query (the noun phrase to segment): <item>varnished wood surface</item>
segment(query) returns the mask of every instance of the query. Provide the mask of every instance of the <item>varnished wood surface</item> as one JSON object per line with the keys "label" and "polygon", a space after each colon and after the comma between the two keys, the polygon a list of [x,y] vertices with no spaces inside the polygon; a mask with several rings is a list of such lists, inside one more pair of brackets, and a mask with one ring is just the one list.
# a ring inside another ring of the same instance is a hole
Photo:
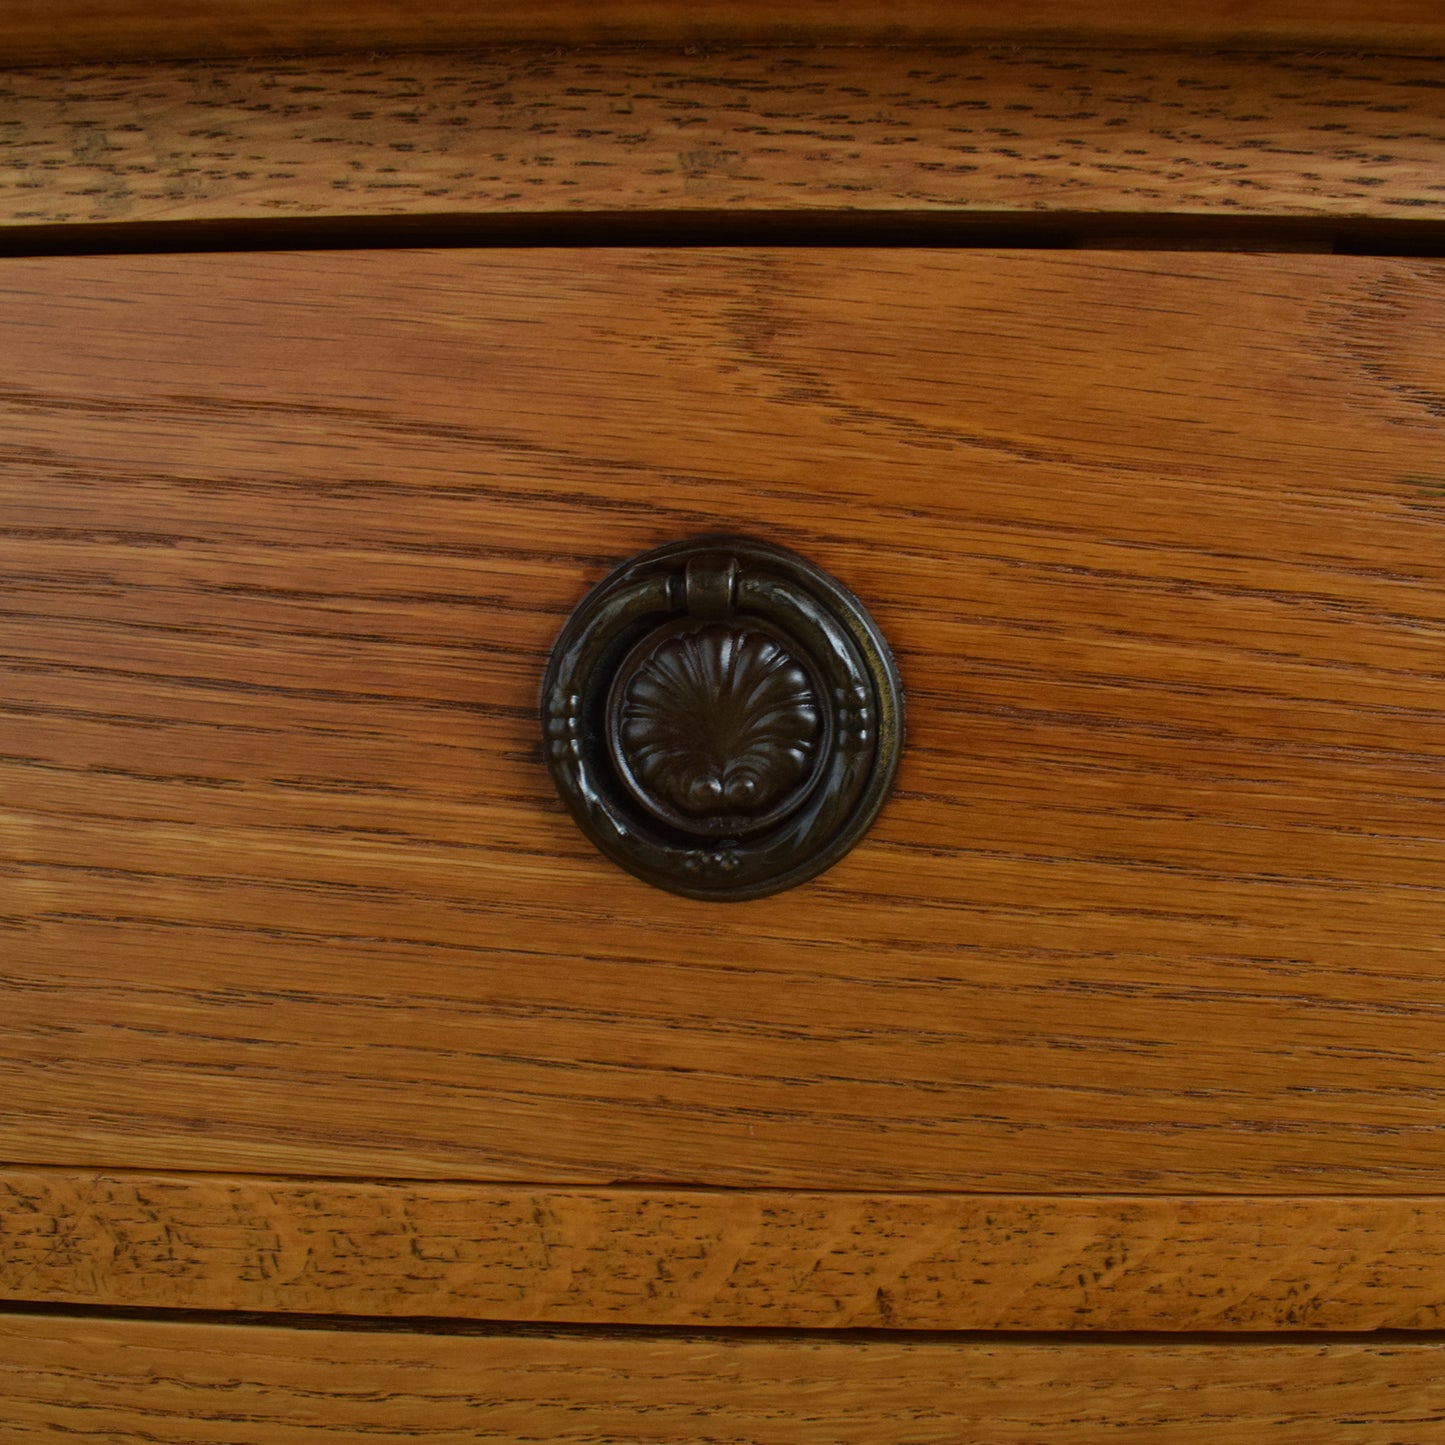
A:
{"label": "varnished wood surface", "polygon": [[1103,1440],[1155,1445],[1248,1445],[1436,1445],[1445,1439],[1445,1348],[1437,1343],[1073,1344],[848,1338],[484,1335],[303,1330],[269,1326],[0,1314],[0,1421],[8,1439],[250,1445],[333,1439],[391,1442],[567,1442],[571,1445],[696,1445],[958,1445],[1096,1445]]}
{"label": "varnished wood surface", "polygon": [[194,1176],[94,1175],[13,1169],[0,1172],[0,1298],[67,1305],[652,1326],[1044,1331],[1343,1331],[1439,1328],[1445,1321],[1445,1202],[1438,1198],[1040,1197],[663,1190],[567,1190],[431,1183]]}
{"label": "varnished wood surface", "polygon": [[1026,50],[986,51],[832,49],[456,53],[240,64],[73,67],[0,74],[0,223],[14,228],[178,221],[725,211],[734,222],[740,213],[827,209],[1017,215],[1111,213],[1122,232],[1152,216],[1364,218],[1397,226],[1445,214],[1445,128],[1434,60],[1298,55],[1273,56]]}
{"label": "varnished wood surface", "polygon": [[[1438,1192],[1445,1183],[1439,1044],[1445,989],[1441,404],[1445,266],[1388,260],[1113,254],[595,251],[174,257],[8,262],[0,273],[3,356],[3,983],[0,1149],[16,1163],[550,1181],[1034,1191]],[[798,548],[860,594],[896,647],[910,705],[899,791],[864,844],[816,884],[758,903],[710,907],[648,890],[593,855],[550,794],[533,715],[546,648],[583,590],[632,551],[690,533],[740,529]]]}
{"label": "varnished wood surface", "polygon": [[275,52],[391,49],[539,41],[566,45],[586,42],[692,44],[730,41],[892,43],[908,40],[953,41],[1041,39],[1140,44],[1164,41],[1257,49],[1261,46],[1391,48],[1438,53],[1445,44],[1445,20],[1434,0],[1198,0],[1189,6],[1143,7],[1120,0],[1021,0],[1004,10],[986,0],[903,0],[883,9],[864,0],[792,0],[785,6],[749,0],[556,0],[487,0],[310,0],[300,6],[279,0],[229,0],[223,7],[176,0],[9,0],[0,14],[0,54],[8,65],[157,57],[252,56]]}

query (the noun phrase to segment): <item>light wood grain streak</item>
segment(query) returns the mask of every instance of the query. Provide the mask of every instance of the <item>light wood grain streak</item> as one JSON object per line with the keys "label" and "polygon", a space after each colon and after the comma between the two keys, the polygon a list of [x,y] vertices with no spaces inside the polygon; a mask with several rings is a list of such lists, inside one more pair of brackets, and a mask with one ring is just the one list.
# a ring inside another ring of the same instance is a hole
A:
{"label": "light wood grain streak", "polygon": [[1445,1440],[1445,1348],[1436,1343],[1104,1344],[733,1338],[482,1336],[306,1330],[260,1326],[0,1315],[0,1421],[11,1441],[89,1438],[180,1445],[283,1445],[325,1438],[387,1442],[566,1442],[570,1445],[695,1445],[700,1439],[722,1445],[1095,1445],[1102,1440],[1147,1445],[1323,1445],[1436,1445]]}
{"label": "light wood grain streak", "polygon": [[1118,213],[1124,230],[1131,215],[1371,218],[1397,223],[1445,215],[1445,125],[1436,65],[1428,60],[1010,50],[985,52],[831,50],[452,54],[287,63],[43,69],[0,76],[0,223],[8,226],[329,217],[776,210],[955,211],[995,214]]}
{"label": "light wood grain streak", "polygon": [[1445,1320],[1445,1199],[1145,1198],[548,1190],[511,1187],[190,1176],[95,1175],[9,1169],[0,1174],[0,1298],[75,1305],[669,1326],[1071,1331],[1365,1330],[1438,1328]]}
{"label": "light wood grain streak", "polygon": [[253,56],[270,52],[392,49],[504,43],[791,41],[803,43],[1071,39],[1103,44],[1177,42],[1255,49],[1265,46],[1398,48],[1439,52],[1445,45],[1445,20],[1434,0],[1197,0],[1189,5],[1143,6],[1123,0],[1019,0],[1003,8],[987,0],[899,0],[883,8],[869,0],[791,0],[784,6],[753,0],[515,0],[311,0],[301,6],[284,0],[229,0],[224,7],[163,0],[9,0],[0,13],[0,52],[12,66],[57,61],[209,56]]}
{"label": "light wood grain streak", "polygon": [[[35,260],[0,267],[3,336],[0,906],[0,1151],[12,1162],[552,1182],[1060,1192],[1437,1192],[1445,1188],[1445,663],[1445,263],[1377,259],[835,251],[382,253]],[[749,904],[710,907],[649,890],[594,855],[551,795],[534,714],[545,653],[586,587],[633,551],[691,533],[735,530],[794,545],[860,594],[897,650],[910,712],[898,791],[858,850],[806,889]]]}

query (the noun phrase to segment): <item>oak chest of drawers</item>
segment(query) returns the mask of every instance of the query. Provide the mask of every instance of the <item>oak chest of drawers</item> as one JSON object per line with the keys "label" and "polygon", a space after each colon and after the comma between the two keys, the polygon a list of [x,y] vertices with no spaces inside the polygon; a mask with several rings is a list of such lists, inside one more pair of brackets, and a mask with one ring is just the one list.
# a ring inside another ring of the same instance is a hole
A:
{"label": "oak chest of drawers", "polygon": [[[1329,254],[1290,238],[1248,252],[1084,244],[818,246],[813,232],[702,247],[697,234],[596,245],[307,244],[9,257],[0,268],[3,613],[0,1114],[4,1418],[15,1439],[57,1437],[91,1421],[100,1438],[876,1441],[1440,1440],[1445,943],[1443,262],[1413,254]],[[548,779],[537,700],[550,647],[588,587],[648,547],[725,533],[789,547],[853,591],[890,642],[907,706],[897,784],[865,837],[820,877],[774,896],[727,904],[675,896],[623,873],[579,833]]]}

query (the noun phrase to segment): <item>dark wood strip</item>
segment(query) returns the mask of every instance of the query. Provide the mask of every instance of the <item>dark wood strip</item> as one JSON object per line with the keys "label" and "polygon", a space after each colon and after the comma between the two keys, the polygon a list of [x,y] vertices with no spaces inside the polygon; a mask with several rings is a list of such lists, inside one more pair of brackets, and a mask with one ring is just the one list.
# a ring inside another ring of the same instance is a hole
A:
{"label": "dark wood strip", "polygon": [[[1433,60],[1308,54],[1261,56],[1020,48],[988,50],[859,49],[533,50],[198,64],[103,65],[0,74],[0,224],[11,233],[39,227],[56,244],[79,245],[83,228],[99,228],[109,245],[123,245],[126,225],[351,222],[333,244],[355,244],[361,221],[442,218],[453,230],[468,218],[588,218],[558,238],[584,242],[595,221],[709,215],[715,228],[752,216],[824,214],[840,238],[852,218],[969,216],[1039,226],[1055,216],[1093,236],[1148,234],[1151,218],[1316,222],[1316,240],[1361,221],[1395,231],[1445,216],[1445,127]],[[218,244],[193,230],[188,244]]]}
{"label": "dark wood strip", "polygon": [[108,1441],[174,1445],[364,1439],[390,1445],[411,1441],[560,1441],[596,1445],[626,1440],[673,1445],[918,1445],[969,1439],[996,1445],[1200,1445],[1330,1441],[1332,1445],[1436,1445],[1445,1440],[1445,1349],[1438,1342],[1089,1344],[898,1338],[591,1336],[352,1331],[34,1314],[0,1316],[0,1422],[14,1440],[70,1438],[103,1430]]}
{"label": "dark wood strip", "polygon": [[252,56],[265,53],[540,42],[551,44],[652,42],[673,46],[724,42],[893,43],[908,39],[938,41],[1065,39],[1105,44],[1173,42],[1228,45],[1250,49],[1272,46],[1436,49],[1445,37],[1438,8],[1426,0],[1200,0],[1189,6],[1139,8],[1120,0],[1021,0],[1003,12],[986,0],[901,0],[884,12],[863,0],[794,0],[785,9],[756,0],[695,0],[683,8],[667,0],[496,0],[482,7],[459,0],[312,0],[301,10],[280,0],[233,0],[221,11],[176,0],[109,0],[103,7],[74,0],[9,0],[0,23],[0,50],[11,64],[167,56]]}
{"label": "dark wood strip", "polygon": [[486,1185],[68,1172],[11,1168],[0,1172],[0,1299],[71,1305],[655,1326],[1068,1331],[1217,1331],[1431,1329],[1445,1324],[1445,1200],[1438,1198],[1053,1197],[551,1189]]}

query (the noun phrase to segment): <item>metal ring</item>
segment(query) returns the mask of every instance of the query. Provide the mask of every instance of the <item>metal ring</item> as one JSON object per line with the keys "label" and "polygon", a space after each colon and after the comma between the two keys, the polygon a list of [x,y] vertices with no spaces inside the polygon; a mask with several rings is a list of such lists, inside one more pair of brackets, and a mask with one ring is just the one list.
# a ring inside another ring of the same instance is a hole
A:
{"label": "metal ring", "polygon": [[902,740],[902,697],[897,672],[883,636],[856,598],[836,581],[791,551],[752,539],[726,536],[691,539],[642,553],[599,584],[577,607],[555,644],[544,679],[542,713],[546,755],[559,793],[584,832],[607,857],[648,883],[697,899],[740,900],[765,896],[813,878],[847,852],[868,828],[892,786]]}

